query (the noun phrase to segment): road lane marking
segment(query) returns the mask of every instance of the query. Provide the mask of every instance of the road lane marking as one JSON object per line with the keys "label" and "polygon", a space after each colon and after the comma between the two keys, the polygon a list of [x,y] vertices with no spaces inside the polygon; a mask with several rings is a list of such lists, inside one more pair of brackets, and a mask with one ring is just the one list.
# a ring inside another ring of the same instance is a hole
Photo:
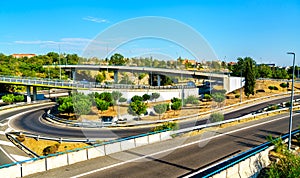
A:
{"label": "road lane marking", "polygon": [[15,147],[15,145],[11,142],[0,140],[0,145],[8,146]]}
{"label": "road lane marking", "polygon": [[[91,171],[76,175],[70,178],[77,178],[81,177],[98,172],[115,167],[123,165],[129,163],[133,162],[150,157],[164,153],[172,151],[177,149],[182,148],[203,142],[220,137],[226,135],[227,135],[244,130],[262,125],[276,121],[289,117],[290,116],[285,116],[276,119],[256,124],[246,127],[241,128],[236,130],[234,130],[224,133],[208,138],[207,138],[189,143],[175,147],[150,154],[146,155],[136,158],[122,162],[118,163],[112,165],[97,169]],[[293,114],[293,116],[298,115],[300,114]]]}
{"label": "road lane marking", "polygon": [[15,158],[12,158],[0,145],[0,149],[12,162],[16,162],[17,161],[13,159]]}

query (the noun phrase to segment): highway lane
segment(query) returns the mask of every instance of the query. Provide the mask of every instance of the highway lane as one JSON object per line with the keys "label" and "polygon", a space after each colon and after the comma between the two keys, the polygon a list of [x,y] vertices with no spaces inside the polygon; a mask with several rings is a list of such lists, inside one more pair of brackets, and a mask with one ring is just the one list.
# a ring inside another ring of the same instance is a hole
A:
{"label": "highway lane", "polygon": [[[114,154],[78,163],[68,166],[29,176],[30,178],[39,177],[54,177],[58,175],[65,177],[70,177],[74,176],[91,178],[98,177],[179,177],[203,168],[210,164],[232,156],[253,147],[265,142],[268,135],[278,136],[288,132],[288,114],[285,114],[285,117],[279,116],[274,116],[263,120],[264,123],[260,120],[250,122],[231,127],[210,132],[211,134],[193,136],[182,141],[183,138],[178,138],[159,143],[153,144]],[[294,119],[293,129],[297,129],[300,124],[300,115],[298,114]],[[209,137],[213,139],[206,139]]]}
{"label": "highway lane", "polygon": [[[139,134],[145,133],[150,131],[152,127],[139,127],[118,129],[98,128],[74,128],[59,126],[39,121],[41,116],[47,109],[42,109],[25,114],[13,120],[10,124],[14,129],[26,131],[37,134],[51,136],[55,137],[74,138],[115,138],[126,137]],[[280,103],[285,101],[289,101],[289,96],[284,98],[278,99],[271,101],[265,103],[257,104],[239,109],[233,112],[227,113],[224,115],[225,119],[229,119],[239,117],[265,107],[269,105]],[[185,128],[203,124],[209,122],[205,119],[200,121],[192,120],[184,121],[180,122],[180,128]],[[299,94],[294,98],[300,98]]]}

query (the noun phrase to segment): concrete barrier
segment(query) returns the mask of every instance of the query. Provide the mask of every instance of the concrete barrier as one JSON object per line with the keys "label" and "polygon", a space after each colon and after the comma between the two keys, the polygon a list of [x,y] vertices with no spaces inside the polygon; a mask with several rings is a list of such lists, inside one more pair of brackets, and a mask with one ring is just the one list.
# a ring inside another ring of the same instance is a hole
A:
{"label": "concrete barrier", "polygon": [[240,177],[251,177],[253,174],[249,168],[250,168],[250,159],[247,159],[239,163],[239,173]]}
{"label": "concrete barrier", "polygon": [[85,149],[81,150],[75,152],[71,152],[67,153],[68,157],[68,161],[69,159],[68,163],[71,164],[78,162],[87,160],[88,159],[87,156],[87,150]]}
{"label": "concrete barrier", "polygon": [[171,134],[170,136],[171,132],[169,131],[164,132],[159,133],[160,135],[161,141],[165,140],[172,139]]}
{"label": "concrete barrier", "polygon": [[120,142],[118,142],[114,143],[108,144],[103,147],[105,147],[105,151],[106,155],[118,152],[122,151],[121,150],[121,146]]}
{"label": "concrete barrier", "polygon": [[6,168],[1,168],[0,171],[1,169],[0,173],[0,176],[4,178],[12,178],[21,177],[21,169],[20,165],[13,165],[15,166],[11,166]]}
{"label": "concrete barrier", "polygon": [[67,154],[64,154],[60,155],[51,157],[47,157],[46,160],[47,170],[48,170],[64,166],[68,165],[68,158]]}
{"label": "concrete barrier", "polygon": [[239,165],[237,164],[233,166],[228,168],[226,171],[226,177],[229,178],[237,178],[238,177],[239,178]]}
{"label": "concrete barrier", "polygon": [[95,147],[87,149],[87,155],[88,159],[91,159],[102,156],[105,156],[105,153],[104,146],[97,146],[99,147]]}
{"label": "concrete barrier", "polygon": [[148,144],[148,136],[144,136],[144,137],[135,138],[136,147],[142,146]]}
{"label": "concrete barrier", "polygon": [[43,159],[39,159],[41,160],[37,160],[32,162],[23,163],[22,166],[22,176],[25,176],[39,172],[41,172],[46,171],[46,167],[45,160]]}
{"label": "concrete barrier", "polygon": [[226,174],[227,174],[226,170],[225,170],[221,172],[212,176],[212,178],[226,178]]}
{"label": "concrete barrier", "polygon": [[120,142],[121,146],[121,150],[123,151],[124,150],[128,150],[134,148],[135,148],[135,140],[133,139],[129,139],[131,140],[127,140]]}
{"label": "concrete barrier", "polygon": [[154,135],[149,135],[149,144],[156,143],[154,142],[159,142],[160,140],[160,134],[152,134]]}

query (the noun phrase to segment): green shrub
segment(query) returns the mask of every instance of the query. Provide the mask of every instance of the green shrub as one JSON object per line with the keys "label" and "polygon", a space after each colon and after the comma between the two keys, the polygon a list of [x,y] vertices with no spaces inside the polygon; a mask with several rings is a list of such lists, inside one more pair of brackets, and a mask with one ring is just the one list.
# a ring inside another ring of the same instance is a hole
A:
{"label": "green shrub", "polygon": [[60,145],[61,144],[56,143],[58,144],[56,144],[49,146],[48,145],[45,149],[44,147],[43,154],[44,155],[52,154],[56,153]]}
{"label": "green shrub", "polygon": [[152,131],[158,131],[167,129],[176,130],[179,128],[178,124],[175,122],[167,122],[162,125],[157,126],[152,129]]}
{"label": "green shrub", "polygon": [[266,91],[262,89],[258,89],[257,91],[256,89],[256,93],[263,92],[264,92]]}
{"label": "green shrub", "polygon": [[235,98],[240,98],[240,96],[241,95],[237,94],[236,93]]}
{"label": "green shrub", "polygon": [[212,96],[209,94],[204,94],[204,95],[203,99],[210,100],[212,99]]}
{"label": "green shrub", "polygon": [[211,123],[215,122],[219,122],[224,120],[224,115],[221,113],[212,113],[209,118],[209,120]]}

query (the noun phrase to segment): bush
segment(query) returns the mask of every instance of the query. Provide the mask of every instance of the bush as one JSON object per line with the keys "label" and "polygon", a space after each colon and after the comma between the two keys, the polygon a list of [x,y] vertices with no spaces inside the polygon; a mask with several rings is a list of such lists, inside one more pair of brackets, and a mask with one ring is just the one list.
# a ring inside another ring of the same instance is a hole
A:
{"label": "bush", "polygon": [[210,100],[212,99],[212,96],[209,94],[204,94],[204,95],[203,99]]}
{"label": "bush", "polygon": [[119,99],[120,104],[121,103],[126,102],[128,100],[126,98],[122,97]]}
{"label": "bush", "polygon": [[16,137],[16,139],[20,142],[26,141],[24,140],[26,139],[25,135],[22,134]]}
{"label": "bush", "polygon": [[235,98],[240,98],[240,96],[241,95],[237,94],[236,93]]}
{"label": "bush", "polygon": [[157,126],[150,130],[154,131],[167,130],[165,129],[177,130],[179,127],[177,123],[175,122],[167,122],[162,125]]}
{"label": "bush", "polygon": [[215,122],[219,122],[224,120],[224,115],[221,113],[214,113],[210,115],[209,120],[211,123]]}
{"label": "bush", "polygon": [[279,106],[277,105],[271,105],[273,106],[269,106],[267,109],[267,111],[270,111],[279,109]]}
{"label": "bush", "polygon": [[58,144],[56,144],[49,146],[48,145],[45,149],[44,147],[43,154],[44,155],[52,154],[56,153],[60,145],[61,144],[56,143]]}
{"label": "bush", "polygon": [[191,104],[195,105],[199,104],[199,101],[197,97],[193,96],[188,96],[185,100],[185,104]]}
{"label": "bush", "polygon": [[264,92],[266,91],[262,89],[258,89],[257,91],[256,89],[256,93],[263,92]]}

